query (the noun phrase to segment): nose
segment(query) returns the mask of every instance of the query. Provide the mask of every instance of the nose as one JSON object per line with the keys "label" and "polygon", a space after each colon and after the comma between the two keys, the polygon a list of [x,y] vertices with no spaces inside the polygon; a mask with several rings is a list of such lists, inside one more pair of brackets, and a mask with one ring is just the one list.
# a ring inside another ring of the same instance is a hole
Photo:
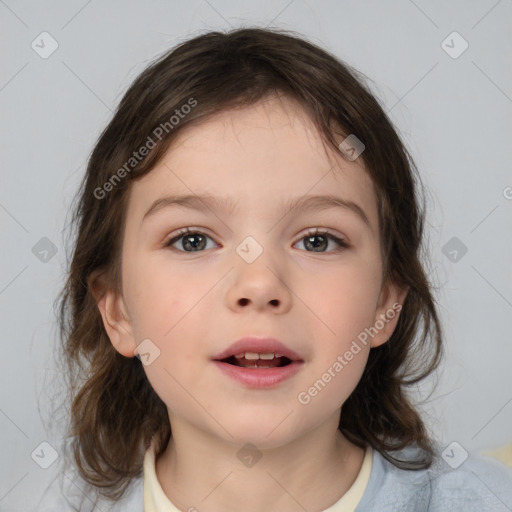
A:
{"label": "nose", "polygon": [[273,264],[269,265],[269,260],[261,255],[256,261],[249,263],[242,261],[237,262],[233,274],[232,281],[226,295],[228,306],[233,310],[238,312],[244,309],[251,308],[259,312],[269,311],[279,315],[290,310],[292,302],[292,294],[283,271],[279,269],[279,265]]}

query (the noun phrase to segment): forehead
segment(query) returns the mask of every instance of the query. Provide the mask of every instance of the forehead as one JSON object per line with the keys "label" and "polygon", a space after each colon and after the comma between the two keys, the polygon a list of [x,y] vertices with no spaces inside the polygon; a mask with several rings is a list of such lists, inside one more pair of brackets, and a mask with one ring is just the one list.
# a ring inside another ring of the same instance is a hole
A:
{"label": "forehead", "polygon": [[224,111],[196,125],[189,126],[180,133],[159,163],[146,176],[132,183],[128,205],[128,216],[142,218],[155,199],[166,195],[205,194],[233,198],[241,210],[261,211],[262,207],[281,209],[282,204],[300,196],[329,194],[343,197],[360,205],[367,215],[372,226],[377,229],[378,217],[373,184],[360,159],[350,162],[326,144],[310,118],[298,103],[286,97],[270,97],[252,106]]}

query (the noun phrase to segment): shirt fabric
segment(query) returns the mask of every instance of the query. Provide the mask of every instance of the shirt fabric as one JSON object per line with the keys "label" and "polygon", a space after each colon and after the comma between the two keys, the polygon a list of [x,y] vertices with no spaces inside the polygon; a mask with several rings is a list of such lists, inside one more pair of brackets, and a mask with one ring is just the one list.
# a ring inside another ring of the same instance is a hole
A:
{"label": "shirt fabric", "polygon": [[[157,446],[153,443],[151,447],[146,452],[143,465],[144,477],[144,512],[181,512],[169,499],[164,492],[156,475],[155,454],[154,450]],[[368,446],[366,450],[361,468],[355,481],[346,493],[333,505],[322,512],[354,512],[363,495],[370,477],[372,462],[372,448]]]}
{"label": "shirt fabric", "polygon": [[[434,462],[430,468],[423,470],[409,470],[399,469],[374,449],[371,453],[371,471],[366,487],[354,512],[512,512],[512,469],[491,458],[470,454],[464,461],[460,451],[452,451],[445,455],[446,460],[441,457],[442,447],[438,446]],[[100,496],[96,490],[81,480],[74,468],[60,473],[50,485],[37,507],[36,512],[144,512],[144,474],[133,479],[120,500],[113,502]],[[398,459],[407,460],[414,458],[415,450],[410,447],[392,454]],[[324,512],[337,512],[336,506],[350,506],[344,500],[348,493]],[[358,477],[363,481],[362,469]],[[151,459],[145,455],[144,462]],[[198,512],[204,512],[197,507]]]}

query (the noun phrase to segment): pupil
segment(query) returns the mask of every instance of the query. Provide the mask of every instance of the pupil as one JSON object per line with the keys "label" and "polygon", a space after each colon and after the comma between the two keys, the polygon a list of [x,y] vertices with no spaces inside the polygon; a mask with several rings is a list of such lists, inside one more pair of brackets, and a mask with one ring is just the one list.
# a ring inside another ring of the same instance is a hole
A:
{"label": "pupil", "polygon": [[[315,252],[321,252],[315,250],[319,247],[321,248],[325,248],[326,242],[326,238],[322,236],[318,235],[313,236],[307,237],[306,241],[306,245],[309,244],[313,247],[314,251]],[[317,243],[311,242],[316,239],[320,239],[321,241]]]}
{"label": "pupil", "polygon": [[[184,238],[183,241],[183,248],[187,250],[186,244],[191,244],[192,250],[193,251],[204,248],[204,237],[198,234],[193,234],[195,235],[190,235]],[[197,243],[193,243],[194,238],[201,238],[203,242],[201,246],[201,242]]]}

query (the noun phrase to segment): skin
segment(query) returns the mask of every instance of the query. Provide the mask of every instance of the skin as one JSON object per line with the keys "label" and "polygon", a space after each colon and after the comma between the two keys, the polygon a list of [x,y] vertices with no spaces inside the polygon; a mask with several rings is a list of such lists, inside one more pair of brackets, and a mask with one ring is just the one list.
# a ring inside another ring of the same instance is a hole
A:
{"label": "skin", "polygon": [[[122,295],[103,289],[96,278],[90,280],[108,335],[117,352],[132,358],[140,342],[149,338],[161,354],[144,369],[151,384],[168,409],[173,437],[156,463],[157,477],[166,495],[181,511],[194,507],[199,511],[321,511],[335,503],[351,487],[360,470],[365,451],[349,442],[337,429],[342,405],[360,380],[370,349],[386,342],[396,327],[398,312],[368,343],[307,405],[299,403],[296,396],[314,384],[361,333],[395,305],[404,303],[407,291],[393,285],[383,286],[377,206],[372,183],[359,158],[352,163],[327,147],[303,109],[290,99],[271,96],[252,107],[220,113],[202,124],[184,130],[162,160],[148,175],[131,185],[122,252]],[[301,355],[305,362],[298,374],[271,389],[251,390],[224,375],[209,359],[244,335],[275,336]],[[239,201],[237,214],[166,207],[143,221],[143,216],[157,198],[176,193],[227,195]],[[354,201],[366,212],[370,226],[349,210],[338,208],[282,216],[278,211],[284,201],[308,194],[331,194]],[[181,228],[192,227],[207,235],[205,248],[194,252],[177,241],[172,248],[164,246]],[[317,252],[305,244],[309,229],[327,229],[350,244],[346,249],[331,240]],[[236,247],[250,235],[264,248],[262,254],[250,265],[236,253]],[[247,442],[254,443],[262,457],[253,467],[245,467],[236,454]]]}

